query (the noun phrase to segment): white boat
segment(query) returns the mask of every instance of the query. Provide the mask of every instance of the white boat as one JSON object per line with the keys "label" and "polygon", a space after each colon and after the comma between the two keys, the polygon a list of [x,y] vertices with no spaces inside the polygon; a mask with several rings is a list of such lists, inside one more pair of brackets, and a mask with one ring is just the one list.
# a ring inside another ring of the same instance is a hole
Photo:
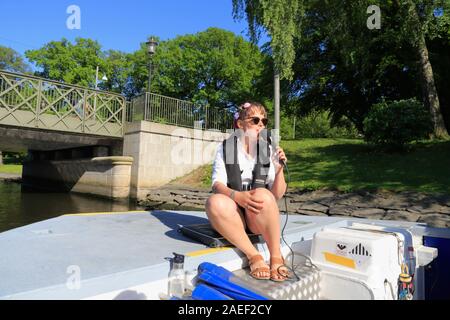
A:
{"label": "white boat", "polygon": [[[247,267],[248,261],[239,250],[232,247],[211,248],[179,232],[179,226],[208,223],[205,212],[187,211],[154,210],[113,213],[94,213],[66,215],[0,233],[0,299],[52,299],[108,299],[168,299],[168,280],[173,252],[184,255],[187,289],[184,299],[192,299],[190,294],[200,284],[198,268],[201,263],[208,262],[231,271],[249,289],[262,294],[269,299],[346,299],[350,300],[449,299],[449,274],[444,270],[449,270],[450,256],[450,229],[429,228],[426,224],[396,221],[360,219],[344,217],[326,217],[290,215],[285,230],[281,249],[289,267],[292,261],[298,277],[278,283],[251,279]],[[406,270],[411,277],[410,293],[407,297],[399,286],[403,286],[402,275]],[[254,243],[264,258],[269,259],[267,247],[264,242]],[[282,214],[281,221],[282,227],[287,217]]]}

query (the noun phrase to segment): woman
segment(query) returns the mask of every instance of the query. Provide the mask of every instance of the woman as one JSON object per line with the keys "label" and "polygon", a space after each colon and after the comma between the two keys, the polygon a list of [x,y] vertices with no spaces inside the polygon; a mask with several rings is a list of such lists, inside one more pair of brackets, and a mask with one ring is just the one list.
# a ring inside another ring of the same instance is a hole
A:
{"label": "woman", "polygon": [[[233,148],[237,149],[236,157],[240,171],[239,179],[230,178],[230,171],[225,163],[229,163],[229,158],[224,162],[224,154],[225,143],[219,145],[214,162],[212,176],[212,186],[214,193],[206,202],[206,211],[208,218],[214,229],[245,254],[249,261],[251,276],[257,279],[270,279],[274,281],[284,281],[289,275],[280,250],[280,217],[277,202],[287,190],[281,161],[287,162],[283,149],[277,147],[274,153],[269,146],[270,168],[267,162],[268,171],[262,176],[265,180],[265,187],[253,188],[249,191],[247,187],[254,179],[256,170],[253,170],[258,162],[257,147],[260,132],[267,126],[267,114],[263,105],[255,102],[248,102],[240,107],[236,124],[242,134],[237,138]],[[270,268],[253,245],[246,233],[246,229],[256,234],[261,234],[267,244],[270,254]],[[230,183],[230,180],[242,182],[242,186]],[[236,189],[231,188],[233,184]]]}

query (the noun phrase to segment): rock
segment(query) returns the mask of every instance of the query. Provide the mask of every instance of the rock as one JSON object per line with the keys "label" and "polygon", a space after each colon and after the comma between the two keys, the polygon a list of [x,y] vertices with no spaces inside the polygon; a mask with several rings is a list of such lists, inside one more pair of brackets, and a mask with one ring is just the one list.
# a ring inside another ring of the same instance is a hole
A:
{"label": "rock", "polygon": [[375,207],[377,206],[373,203],[373,197],[371,196],[363,196],[359,194],[344,194],[336,197],[336,201],[335,203],[339,205],[343,205],[368,208]]}
{"label": "rock", "polygon": [[313,211],[322,213],[326,214],[328,212],[329,208],[329,207],[315,202],[309,201],[302,204],[301,205],[299,209],[309,211]]}
{"label": "rock", "polygon": [[450,216],[446,215],[438,214],[424,214],[426,215],[421,215],[417,222],[423,222],[429,224],[427,225],[431,227],[442,228],[449,228],[450,226]]}
{"label": "rock", "polygon": [[388,210],[386,214],[382,219],[385,220],[391,220],[404,221],[415,222],[419,219],[420,215],[416,213],[400,210]]}
{"label": "rock", "polygon": [[441,206],[441,205],[433,203],[422,203],[407,208],[408,211],[411,212],[422,214],[427,213],[437,213],[443,211],[447,208],[449,209],[448,211],[450,214],[450,208]]}
{"label": "rock", "polygon": [[[361,191],[350,193],[340,193],[336,191],[320,190],[309,192],[292,190],[287,193],[287,208],[289,213],[313,216],[348,216],[361,218],[419,222],[424,222],[436,227],[450,227],[450,196],[445,195],[435,196],[414,192],[375,192]],[[195,209],[204,211],[207,198],[213,194],[210,189],[202,189],[179,185],[168,185],[152,190],[148,195],[146,201],[141,202],[149,208],[183,210]],[[278,206],[281,212],[285,212],[285,198],[278,200]]]}
{"label": "rock", "polygon": [[322,212],[307,210],[298,209],[294,212],[301,215],[316,216],[327,216],[327,214]]}
{"label": "rock", "polygon": [[330,208],[328,214],[331,216],[350,216],[355,209],[355,207],[353,207],[345,205],[337,205]]}
{"label": "rock", "polygon": [[376,208],[369,208],[365,209],[357,209],[353,211],[351,215],[352,217],[363,218],[374,219],[378,220],[383,218],[385,215],[385,210]]}

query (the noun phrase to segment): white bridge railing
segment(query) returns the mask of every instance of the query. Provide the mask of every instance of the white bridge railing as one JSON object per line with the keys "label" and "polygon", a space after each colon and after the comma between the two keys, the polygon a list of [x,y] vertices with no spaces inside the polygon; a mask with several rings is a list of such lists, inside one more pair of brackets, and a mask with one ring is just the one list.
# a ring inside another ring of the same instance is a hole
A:
{"label": "white bridge railing", "polygon": [[115,137],[123,137],[126,112],[126,102],[124,97],[117,94],[66,84],[37,77],[9,72],[0,70],[0,124],[5,125],[63,131]]}

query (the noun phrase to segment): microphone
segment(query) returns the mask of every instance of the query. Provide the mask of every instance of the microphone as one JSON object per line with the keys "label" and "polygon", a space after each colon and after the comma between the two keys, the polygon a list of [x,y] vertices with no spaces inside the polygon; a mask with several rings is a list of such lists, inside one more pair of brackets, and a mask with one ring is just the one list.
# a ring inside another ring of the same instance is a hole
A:
{"label": "microphone", "polygon": [[[280,140],[276,137],[274,137],[273,141],[274,141],[273,145],[272,142],[271,131],[267,129],[263,129],[260,133],[260,137],[262,137],[263,141],[272,145],[274,151],[275,151],[277,146],[278,146],[278,140]],[[278,162],[284,167],[286,167],[286,164],[284,160],[282,160],[278,159]]]}

